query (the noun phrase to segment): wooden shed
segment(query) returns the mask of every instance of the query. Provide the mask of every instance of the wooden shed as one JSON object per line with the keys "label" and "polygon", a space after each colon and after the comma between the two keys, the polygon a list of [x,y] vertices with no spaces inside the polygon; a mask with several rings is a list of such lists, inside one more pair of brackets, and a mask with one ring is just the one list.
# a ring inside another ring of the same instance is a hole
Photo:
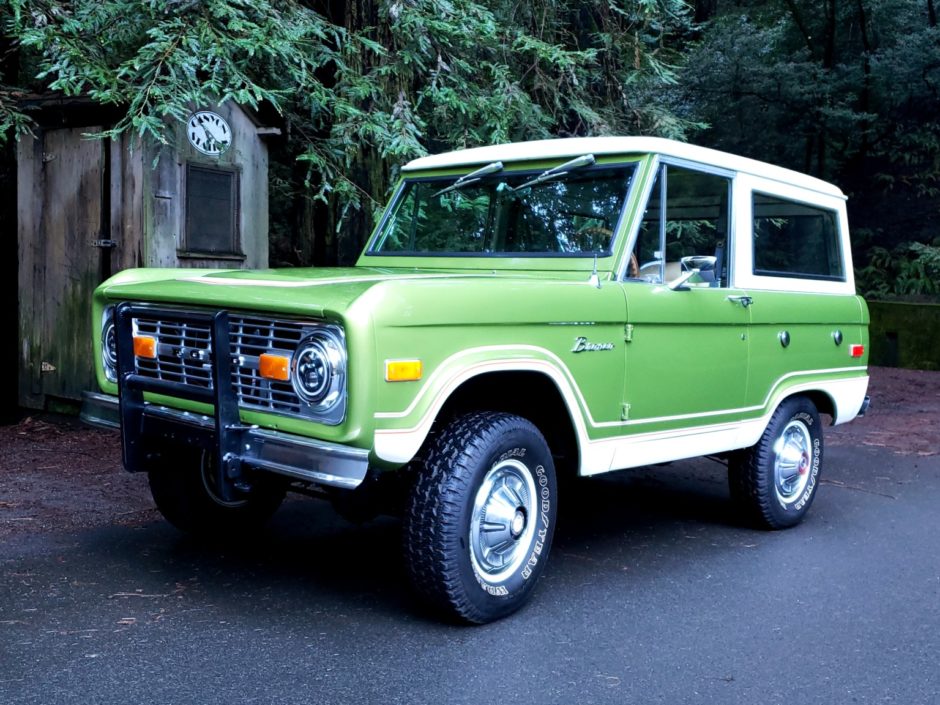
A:
{"label": "wooden shed", "polygon": [[34,138],[22,138],[18,144],[17,165],[19,352],[19,405],[30,408],[46,408],[62,400],[80,400],[82,391],[97,388],[93,372],[91,298],[95,286],[114,273],[130,267],[266,267],[268,262],[268,150],[263,137],[278,131],[260,125],[254,115],[231,103],[195,110],[187,123],[176,127],[169,146],[143,146],[134,135],[114,139],[94,137],[112,126],[115,116],[86,100],[36,100],[39,128]]}

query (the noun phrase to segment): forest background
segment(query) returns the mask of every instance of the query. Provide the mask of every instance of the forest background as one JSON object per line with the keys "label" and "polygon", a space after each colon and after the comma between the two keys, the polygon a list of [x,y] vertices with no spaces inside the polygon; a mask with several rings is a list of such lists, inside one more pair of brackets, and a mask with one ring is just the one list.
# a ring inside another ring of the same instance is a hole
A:
{"label": "forest background", "polygon": [[271,151],[271,260],[274,265],[353,263],[402,164],[413,157],[455,148],[546,137],[618,134],[666,136],[773,162],[835,182],[848,194],[859,290],[871,297],[940,301],[940,31],[936,0],[355,0],[73,0],[0,0],[0,180],[13,183],[16,138],[32,130],[30,98],[51,92],[88,97],[120,115],[110,134],[131,131],[148,140],[166,140],[174,121],[184,121],[193,109],[231,99],[276,120],[284,132]]}

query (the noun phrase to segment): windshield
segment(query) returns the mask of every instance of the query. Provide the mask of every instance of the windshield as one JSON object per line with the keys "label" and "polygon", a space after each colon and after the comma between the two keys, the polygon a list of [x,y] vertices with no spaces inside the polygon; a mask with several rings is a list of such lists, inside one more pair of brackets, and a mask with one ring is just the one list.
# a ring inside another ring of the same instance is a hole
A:
{"label": "windshield", "polygon": [[449,254],[473,256],[587,256],[608,254],[635,169],[634,164],[585,168],[579,163],[570,170],[553,173],[534,171],[505,173],[497,163],[490,166],[489,173],[460,182],[455,176],[406,181],[390,213],[383,222],[370,251],[376,254]]}

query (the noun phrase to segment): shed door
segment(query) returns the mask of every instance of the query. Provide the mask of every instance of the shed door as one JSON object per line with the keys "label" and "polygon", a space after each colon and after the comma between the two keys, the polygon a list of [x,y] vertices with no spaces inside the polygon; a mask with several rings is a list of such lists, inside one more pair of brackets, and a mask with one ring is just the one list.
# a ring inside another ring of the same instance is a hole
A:
{"label": "shed door", "polygon": [[102,129],[82,127],[44,131],[38,140],[23,143],[20,148],[19,210],[20,214],[20,404],[36,408],[45,406],[47,396],[79,400],[83,391],[95,388],[92,346],[91,302],[93,290],[102,281],[102,251],[94,242],[102,238],[103,184],[105,174],[104,141],[82,136]]}

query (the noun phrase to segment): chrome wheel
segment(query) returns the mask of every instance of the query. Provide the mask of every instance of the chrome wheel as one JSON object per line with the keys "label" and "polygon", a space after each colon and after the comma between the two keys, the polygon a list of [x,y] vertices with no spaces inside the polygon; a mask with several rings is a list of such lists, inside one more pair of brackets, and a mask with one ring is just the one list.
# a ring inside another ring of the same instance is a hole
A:
{"label": "chrome wheel", "polygon": [[485,476],[475,496],[469,534],[471,561],[479,577],[489,583],[499,583],[515,572],[526,559],[526,551],[531,544],[537,522],[534,515],[537,495],[534,478],[526,466],[518,460],[510,459],[499,462]]}
{"label": "chrome wheel", "polygon": [[774,446],[774,477],[776,494],[781,503],[788,504],[796,500],[805,490],[809,481],[812,458],[812,437],[808,427],[801,420],[792,419],[786,426]]}

